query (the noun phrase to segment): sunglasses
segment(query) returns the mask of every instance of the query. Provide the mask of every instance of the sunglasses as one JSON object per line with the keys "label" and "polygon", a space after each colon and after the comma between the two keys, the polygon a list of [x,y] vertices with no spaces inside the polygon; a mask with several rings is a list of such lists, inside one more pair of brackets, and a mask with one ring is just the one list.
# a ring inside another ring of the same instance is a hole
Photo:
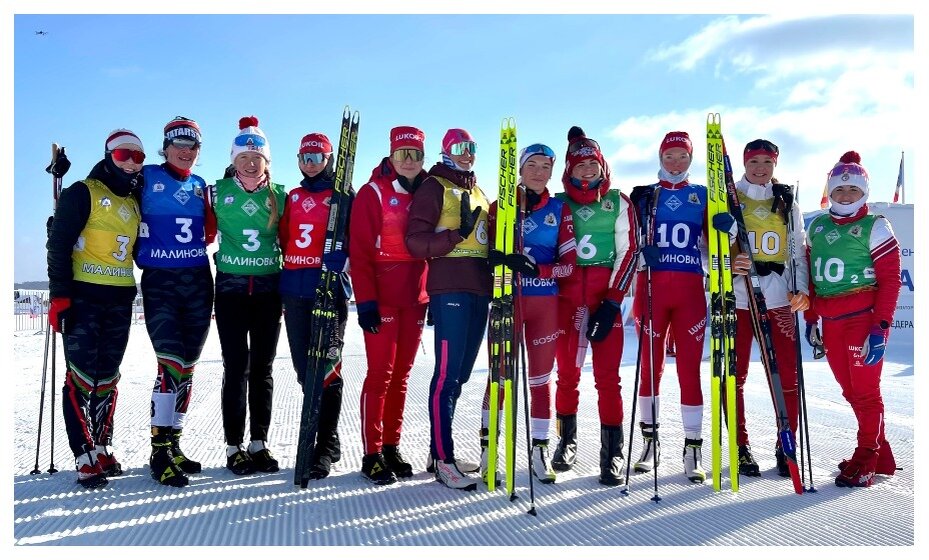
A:
{"label": "sunglasses", "polygon": [[195,140],[184,138],[172,138],[168,143],[176,148],[181,149],[188,149],[192,150],[196,149],[200,147],[200,143]]}
{"label": "sunglasses", "polygon": [[422,161],[424,157],[424,152],[420,150],[411,148],[403,148],[393,151],[391,159],[398,162],[404,162],[408,157],[411,161],[416,162]]}
{"label": "sunglasses", "polygon": [[775,144],[767,140],[758,139],[748,143],[745,147],[744,151],[747,152],[762,151],[776,155],[779,155],[779,149]]}
{"label": "sunglasses", "polygon": [[142,164],[145,158],[145,155],[143,151],[122,148],[118,148],[110,151],[114,160],[120,162],[124,162],[131,159],[134,164]]}
{"label": "sunglasses", "polygon": [[304,165],[313,164],[320,164],[324,161],[327,154],[323,153],[303,153],[299,154],[300,160]]}
{"label": "sunglasses", "polygon": [[598,143],[594,140],[588,138],[584,138],[569,144],[568,153],[573,155],[575,154],[585,156],[594,156],[594,151],[601,151]]}
{"label": "sunglasses", "polygon": [[449,154],[456,156],[460,156],[464,154],[466,150],[472,155],[476,154],[476,142],[460,142],[453,144],[449,147]]}

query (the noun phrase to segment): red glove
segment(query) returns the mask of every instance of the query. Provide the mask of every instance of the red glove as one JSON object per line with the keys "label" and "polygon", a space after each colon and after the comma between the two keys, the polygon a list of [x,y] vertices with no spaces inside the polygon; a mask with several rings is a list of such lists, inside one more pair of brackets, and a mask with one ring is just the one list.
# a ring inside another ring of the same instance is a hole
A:
{"label": "red glove", "polygon": [[67,317],[69,309],[71,305],[71,299],[67,297],[55,297],[51,299],[48,315],[49,323],[52,329],[56,332],[62,332],[63,323]]}

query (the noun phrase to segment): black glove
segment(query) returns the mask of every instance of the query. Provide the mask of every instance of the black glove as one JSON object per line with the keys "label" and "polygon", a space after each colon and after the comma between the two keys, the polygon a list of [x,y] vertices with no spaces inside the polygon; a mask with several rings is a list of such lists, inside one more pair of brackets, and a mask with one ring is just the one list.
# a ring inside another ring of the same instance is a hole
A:
{"label": "black glove", "polygon": [[793,199],[792,187],[788,185],[778,183],[774,183],[772,186],[773,198],[771,211],[776,212],[779,200],[783,202],[783,218],[786,224],[792,209]]}
{"label": "black glove", "polygon": [[427,308],[426,321],[426,325],[429,326],[434,326],[434,322],[433,315],[430,308]]}
{"label": "black glove", "polygon": [[660,262],[661,251],[657,245],[643,245],[641,250],[646,266],[653,268],[657,266]]}
{"label": "black glove", "polygon": [[621,304],[605,298],[596,311],[591,315],[586,334],[587,338],[592,342],[598,342],[604,340],[608,335],[614,324],[615,320],[621,309]]}
{"label": "black glove", "polygon": [[500,251],[495,249],[490,249],[488,255],[488,262],[491,267],[494,267],[505,264],[505,257],[504,253]]}
{"label": "black glove", "polygon": [[358,314],[358,323],[362,330],[374,334],[378,334],[381,320],[377,303],[374,301],[369,302],[365,302],[357,304]]}
{"label": "black glove", "polygon": [[737,237],[739,225],[734,216],[728,212],[721,212],[712,216],[712,227],[718,231],[729,234],[733,238]]}
{"label": "black glove", "polygon": [[504,259],[504,264],[513,271],[529,277],[537,277],[539,274],[539,268],[534,259],[530,256],[518,253],[513,253],[505,256]]}
{"label": "black glove", "polygon": [[459,235],[463,238],[467,238],[473,232],[481,211],[480,206],[472,211],[470,205],[470,195],[466,190],[462,195],[460,207],[460,218]]}
{"label": "black glove", "polygon": [[654,185],[642,185],[634,187],[630,195],[630,199],[634,206],[639,207],[641,201],[647,197],[651,196],[654,190]]}

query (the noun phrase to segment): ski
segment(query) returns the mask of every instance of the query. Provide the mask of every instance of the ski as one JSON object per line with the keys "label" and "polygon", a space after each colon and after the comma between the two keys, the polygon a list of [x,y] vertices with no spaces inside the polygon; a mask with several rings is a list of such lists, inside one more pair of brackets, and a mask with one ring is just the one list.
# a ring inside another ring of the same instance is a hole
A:
{"label": "ski", "polygon": [[[708,229],[709,267],[711,354],[711,422],[713,491],[721,491],[722,482],[722,398],[725,393],[726,408],[732,413],[726,415],[730,487],[732,492],[739,491],[738,448],[736,440],[735,334],[736,323],[735,308],[735,295],[732,284],[732,278],[729,233],[716,230],[711,224]],[[707,175],[708,205],[707,216],[710,223],[715,215],[727,212],[724,158],[720,114],[709,113],[707,123]]]}
{"label": "ski", "polygon": [[760,284],[760,279],[755,266],[752,248],[745,225],[738,193],[733,177],[730,161],[723,142],[721,140],[729,208],[738,225],[738,245],[749,257],[751,263],[749,273],[745,278],[746,286],[750,295],[748,299],[752,320],[752,325],[755,338],[759,341],[762,360],[767,376],[776,415],[779,441],[787,462],[795,492],[800,495],[805,491],[797,462],[795,437],[790,428],[771,332],[765,297]]}
{"label": "ski", "polygon": [[[323,265],[311,319],[312,338],[308,354],[309,360],[304,381],[304,392],[294,477],[294,484],[306,489],[308,484],[318,430],[322,391],[325,378],[340,360],[342,341],[339,335],[336,299],[336,290],[340,288],[340,272],[327,270]],[[323,254],[343,249],[347,225],[351,185],[360,116],[357,111],[352,113],[347,105],[343,112],[333,191],[330,200],[327,226]]]}
{"label": "ski", "polygon": [[[496,487],[496,468],[498,452],[497,436],[500,424],[499,395],[501,383],[503,387],[505,438],[505,452],[506,488],[513,494],[515,467],[515,426],[513,381],[515,370],[513,276],[512,271],[501,263],[495,266],[493,272],[493,290],[489,317],[490,377],[487,473],[485,473],[488,490],[493,491]],[[494,249],[506,255],[513,252],[516,220],[516,126],[514,118],[505,118],[501,125],[499,172],[499,183],[495,229]]]}

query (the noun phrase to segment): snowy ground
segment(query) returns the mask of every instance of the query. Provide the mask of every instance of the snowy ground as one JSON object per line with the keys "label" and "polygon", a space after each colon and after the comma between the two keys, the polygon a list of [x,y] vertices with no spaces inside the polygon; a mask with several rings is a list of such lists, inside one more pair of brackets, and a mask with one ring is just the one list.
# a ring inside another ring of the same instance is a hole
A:
{"label": "snowy ground", "polygon": [[[836,463],[850,454],[855,442],[854,418],[824,360],[806,362],[805,371],[813,447],[815,493],[794,495],[789,480],[775,476],[773,455],[774,425],[769,395],[759,361],[753,362],[746,393],[750,432],[763,477],[741,480],[741,491],[714,493],[711,484],[693,485],[684,478],[678,457],[683,439],[678,408],[679,392],[672,367],[663,384],[662,440],[664,451],[659,480],[660,504],[652,501],[651,475],[633,476],[630,495],[598,484],[599,423],[589,358],[582,381],[579,417],[579,458],[574,471],[560,475],[557,485],[534,485],[538,518],[526,514],[529,495],[524,442],[519,438],[517,502],[510,502],[502,491],[461,492],[443,487],[423,471],[428,444],[427,393],[433,364],[432,331],[428,329],[411,378],[402,448],[418,470],[412,480],[377,488],[360,477],[359,392],[366,371],[362,337],[352,314],[344,357],[345,395],[340,427],[344,455],[330,477],[301,490],[292,483],[301,398],[283,333],[275,363],[275,404],[269,445],[283,465],[279,473],[237,477],[226,470],[220,413],[221,355],[215,329],[211,330],[197,373],[184,441],[185,451],[205,466],[183,490],[159,486],[149,476],[149,403],[155,360],[144,325],[134,325],[122,370],[114,446],[127,473],[99,491],[86,491],[77,486],[60,412],[61,352],[57,371],[54,463],[61,473],[33,475],[44,336],[18,332],[13,341],[15,391],[13,491],[13,543],[24,545],[817,545],[914,545],[914,443],[913,348],[891,344],[883,378],[888,435],[902,470],[894,477],[880,477],[870,489],[835,488]],[[486,374],[484,353],[459,402],[454,433],[461,458],[478,459],[479,408]],[[622,371],[627,433],[635,366],[635,333],[629,326]],[[709,364],[704,361],[705,437],[709,437]],[[48,406],[39,464],[44,471],[49,466]],[[710,464],[707,444],[704,465]]]}

